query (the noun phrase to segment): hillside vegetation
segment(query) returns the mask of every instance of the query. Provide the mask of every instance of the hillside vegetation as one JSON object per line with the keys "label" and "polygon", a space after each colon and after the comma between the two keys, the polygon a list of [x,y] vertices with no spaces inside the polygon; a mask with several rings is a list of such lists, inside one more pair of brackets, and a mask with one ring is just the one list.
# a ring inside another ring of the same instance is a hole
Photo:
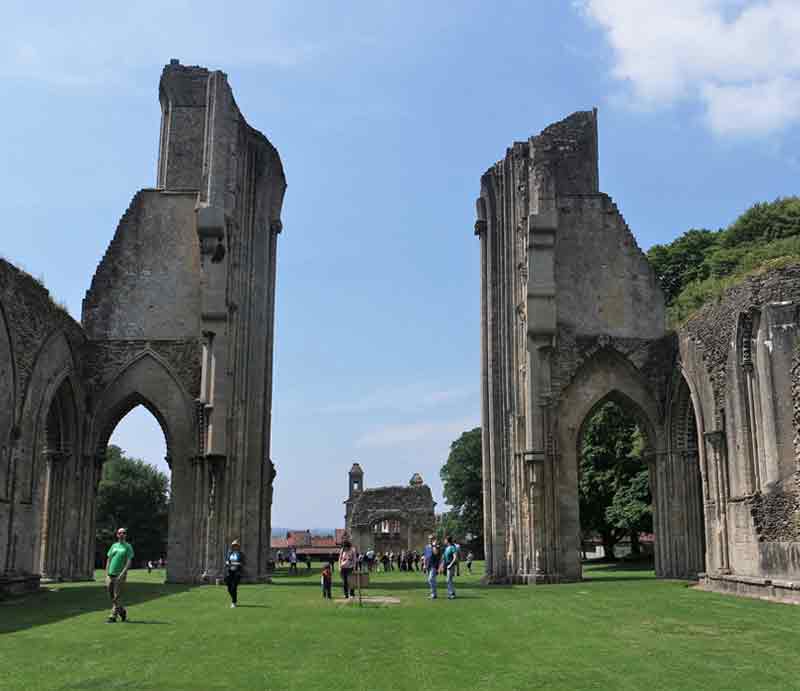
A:
{"label": "hillside vegetation", "polygon": [[691,229],[669,244],[653,246],[647,253],[660,281],[666,296],[670,321],[674,324],[682,323],[703,304],[720,296],[724,290],[748,275],[774,267],[800,262],[800,197],[792,196],[754,205],[727,227],[716,231],[705,229]]}

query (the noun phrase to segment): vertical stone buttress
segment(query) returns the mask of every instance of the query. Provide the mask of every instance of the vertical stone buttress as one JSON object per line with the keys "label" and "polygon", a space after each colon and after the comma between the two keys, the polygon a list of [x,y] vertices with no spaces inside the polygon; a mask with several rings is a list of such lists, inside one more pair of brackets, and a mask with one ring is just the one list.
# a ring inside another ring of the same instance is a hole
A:
{"label": "vertical stone buttress", "polygon": [[158,175],[160,188],[197,188],[196,227],[201,250],[201,303],[202,369],[198,416],[201,428],[197,475],[205,536],[204,576],[209,579],[220,576],[224,551],[232,539],[239,538],[248,557],[248,577],[259,580],[267,577],[271,523],[272,484],[276,473],[270,454],[277,236],[282,230],[280,215],[286,183],[278,152],[261,133],[249,126],[239,111],[224,73],[172,64],[165,68],[161,83],[162,125]]}
{"label": "vertical stone buttress", "polygon": [[279,153],[262,134],[248,125],[238,108],[224,73],[180,65],[176,59],[162,71],[159,92],[162,115],[156,188],[137,193],[96,273],[83,305],[83,324],[95,362],[87,365],[87,375],[97,382],[98,401],[87,453],[102,453],[113,427],[134,403],[147,405],[164,428],[172,474],[168,580],[185,582],[212,581],[221,575],[226,547],[236,537],[249,557],[245,579],[267,579],[274,467],[270,454],[277,235],[281,232],[281,208],[286,185]]}

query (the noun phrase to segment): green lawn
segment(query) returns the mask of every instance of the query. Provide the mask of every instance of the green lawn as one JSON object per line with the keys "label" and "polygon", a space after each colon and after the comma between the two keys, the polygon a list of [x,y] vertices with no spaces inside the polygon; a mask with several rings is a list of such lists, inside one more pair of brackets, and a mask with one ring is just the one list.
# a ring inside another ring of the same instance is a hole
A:
{"label": "green lawn", "polygon": [[291,578],[280,572],[272,585],[240,587],[240,608],[230,609],[225,587],[190,587],[159,584],[161,573],[132,572],[126,593],[130,622],[104,624],[108,608],[102,584],[62,584],[43,594],[0,602],[0,689],[229,689],[365,690],[592,689],[615,690],[800,689],[800,608],[701,592],[675,581],[658,581],[647,571],[598,566],[586,569],[587,581],[571,585],[527,587],[481,587],[476,576],[459,579],[459,599],[430,601],[421,574],[375,574],[368,594],[399,598],[399,605],[344,605],[335,580],[334,602],[322,600],[316,573]]}

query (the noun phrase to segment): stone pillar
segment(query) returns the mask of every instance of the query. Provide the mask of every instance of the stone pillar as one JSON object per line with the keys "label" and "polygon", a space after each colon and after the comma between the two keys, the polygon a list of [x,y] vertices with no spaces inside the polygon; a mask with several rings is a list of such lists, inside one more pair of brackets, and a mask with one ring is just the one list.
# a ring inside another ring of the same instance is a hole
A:
{"label": "stone pillar", "polygon": [[484,501],[483,528],[484,535],[485,569],[486,575],[494,572],[493,524],[490,498],[492,494],[492,480],[490,458],[491,454],[490,439],[489,414],[488,321],[488,306],[487,237],[487,226],[485,205],[483,198],[477,201],[478,219],[475,223],[474,231],[480,242],[480,266],[481,284],[480,317],[481,367],[480,383],[481,391],[482,449],[482,481]]}
{"label": "stone pillar", "polygon": [[715,565],[718,572],[725,574],[730,573],[729,547],[727,517],[728,484],[727,469],[727,447],[724,431],[716,430],[704,433],[704,439],[709,451],[707,455],[710,460],[710,472],[714,473],[715,479],[716,495],[715,500],[716,504],[717,540],[718,546],[719,562]]}
{"label": "stone pillar", "polygon": [[558,529],[557,476],[558,472],[552,426],[549,413],[551,402],[552,357],[556,327],[555,274],[555,247],[558,222],[556,209],[550,208],[528,218],[527,298],[528,400],[526,438],[532,479],[533,553],[534,582],[557,581],[560,568],[558,556],[560,537]]}

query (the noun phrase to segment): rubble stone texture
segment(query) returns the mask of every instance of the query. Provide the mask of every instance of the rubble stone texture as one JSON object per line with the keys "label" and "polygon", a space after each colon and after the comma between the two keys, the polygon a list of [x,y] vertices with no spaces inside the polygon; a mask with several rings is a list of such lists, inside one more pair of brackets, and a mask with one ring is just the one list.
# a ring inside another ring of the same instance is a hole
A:
{"label": "rubble stone texture", "polygon": [[[429,486],[425,484],[419,474],[414,473],[408,486],[391,486],[365,489],[363,468],[355,462],[349,472],[349,494],[346,502],[345,529],[354,546],[362,553],[372,548],[379,553],[399,553],[403,550],[417,550],[421,552],[435,528],[435,506]],[[388,532],[384,532],[384,526],[388,528]]]}
{"label": "rubble stone texture", "polygon": [[487,575],[489,581],[530,583],[572,581],[581,579],[578,486],[578,452],[583,426],[599,406],[612,399],[636,417],[648,443],[645,450],[654,502],[656,572],[660,577],[702,578],[708,587],[800,600],[800,544],[798,540],[798,435],[800,372],[797,337],[800,273],[798,267],[768,272],[732,289],[718,305],[707,306],[676,334],[666,330],[664,297],[652,269],[612,199],[599,191],[597,113],[577,112],[525,142],[517,142],[482,176],[475,231],[481,242],[481,293],[483,472]]}
{"label": "rubble stone texture", "polygon": [[173,62],[163,70],[159,91],[162,114],[157,188],[139,190],[121,220],[84,299],[81,326],[51,301],[44,287],[8,263],[0,261],[0,489],[0,588],[35,587],[36,579],[91,579],[94,574],[95,495],[108,440],[119,421],[135,406],[144,405],[157,419],[165,435],[172,476],[167,579],[174,582],[210,582],[221,575],[226,544],[237,537],[248,556],[247,580],[268,578],[270,522],[274,468],[270,458],[273,335],[277,238],[286,183],[278,152],[261,133],[249,126],[238,109],[224,73]]}

